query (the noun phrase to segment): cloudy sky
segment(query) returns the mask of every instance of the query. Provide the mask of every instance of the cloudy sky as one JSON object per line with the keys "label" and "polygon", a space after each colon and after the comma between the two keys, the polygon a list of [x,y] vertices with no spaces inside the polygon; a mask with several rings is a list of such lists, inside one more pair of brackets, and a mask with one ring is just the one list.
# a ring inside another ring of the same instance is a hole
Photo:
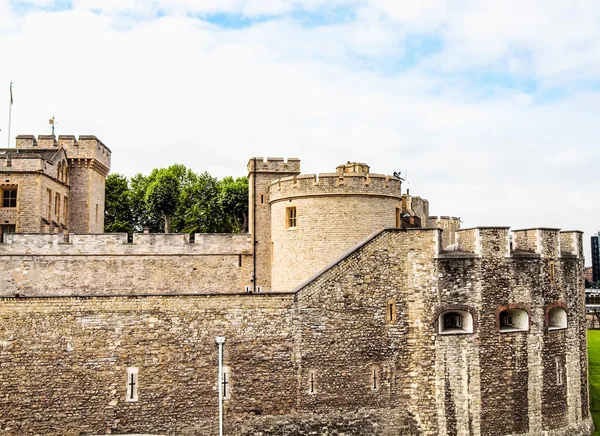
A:
{"label": "cloudy sky", "polygon": [[350,160],[367,162],[375,173],[408,172],[410,193],[430,199],[432,215],[461,215],[464,225],[509,225],[513,228],[545,226],[585,230],[587,265],[589,261],[589,236],[600,229],[599,193],[600,5],[598,1],[530,0],[526,1],[295,0],[0,0],[0,85],[7,104],[0,105],[0,146],[7,142],[9,80],[14,81],[12,134],[49,134],[48,117],[56,116],[58,134],[94,134],[113,150],[113,171],[131,175],[178,162],[216,176],[243,175],[250,156],[301,157],[303,173],[332,172],[337,164]]}

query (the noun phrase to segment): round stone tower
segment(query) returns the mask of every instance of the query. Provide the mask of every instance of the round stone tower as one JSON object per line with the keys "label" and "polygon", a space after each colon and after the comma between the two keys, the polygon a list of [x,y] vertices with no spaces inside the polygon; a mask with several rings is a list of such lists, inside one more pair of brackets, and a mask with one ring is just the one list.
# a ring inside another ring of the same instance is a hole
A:
{"label": "round stone tower", "polygon": [[401,181],[397,177],[369,173],[369,166],[363,163],[349,162],[336,168],[336,173],[301,175],[281,178],[272,182],[269,187],[271,219],[272,263],[271,278],[272,290],[276,292],[290,291],[339,257],[345,252],[374,233],[385,228],[400,226],[401,201]]}

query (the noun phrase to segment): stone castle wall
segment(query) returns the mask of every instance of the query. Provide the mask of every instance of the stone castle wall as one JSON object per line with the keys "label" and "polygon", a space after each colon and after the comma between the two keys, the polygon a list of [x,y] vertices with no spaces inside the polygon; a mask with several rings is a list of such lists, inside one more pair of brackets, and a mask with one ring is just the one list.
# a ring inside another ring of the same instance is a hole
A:
{"label": "stone castle wall", "polygon": [[[249,159],[248,166],[249,196],[249,232],[254,233],[256,243],[254,247],[256,255],[256,286],[260,286],[265,291],[272,290],[271,277],[271,259],[273,258],[272,247],[271,224],[270,195],[269,186],[273,181],[282,177],[300,174],[300,160],[295,158],[286,159],[269,157],[265,159],[261,157]],[[256,168],[253,166],[256,160]],[[256,228],[253,227],[256,220]],[[256,184],[256,194],[254,190]]]}
{"label": "stone castle wall", "polygon": [[[327,267],[293,294],[182,296],[4,298],[0,307],[0,389],[11,394],[0,397],[0,427],[5,434],[43,434],[116,433],[215,434],[217,418],[216,353],[215,336],[226,336],[224,364],[230,369],[230,399],[225,400],[225,434],[306,434],[339,431],[347,434],[414,435],[472,434],[477,435],[541,435],[590,434],[591,424],[588,407],[586,346],[582,280],[583,257],[580,249],[558,247],[549,242],[570,239],[580,248],[581,233],[542,232],[547,243],[541,253],[509,252],[508,228],[476,228],[471,233],[479,242],[472,251],[443,251],[440,229],[383,230],[342,259]],[[473,316],[473,333],[440,335],[438,317],[444,310],[466,310]],[[498,326],[498,312],[506,306],[525,308],[531,316],[530,331],[500,332]],[[562,303],[568,312],[568,328],[552,331],[547,328],[547,309]],[[139,367],[139,402],[124,401],[127,366]],[[555,357],[564,358],[564,383],[557,384]],[[550,262],[556,267],[551,279]]]}
{"label": "stone castle wall", "polygon": [[[401,210],[401,181],[393,176],[365,173],[331,173],[333,174],[306,175],[287,177],[276,180],[269,186],[271,222],[271,237],[273,254],[271,263],[272,289],[276,292],[292,290],[304,280],[376,231],[396,226],[397,209]],[[289,208],[296,208],[296,226],[290,228],[287,216]]]}
{"label": "stone castle wall", "polygon": [[252,273],[251,243],[248,235],[198,235],[195,243],[189,243],[189,235],[177,234],[160,235],[154,234],[134,234],[133,243],[127,243],[127,234],[80,235],[69,234],[66,240],[63,234],[6,234],[4,243],[0,243],[0,257],[4,274],[0,280],[0,295],[5,296],[107,295],[138,294],[172,294],[241,293],[250,282]]}
{"label": "stone castle wall", "polygon": [[[400,206],[399,199],[392,197],[298,197],[287,201],[279,201],[271,204],[271,231],[273,244],[272,283],[273,291],[290,291],[342,254],[372,234],[384,228],[395,227],[395,209]],[[297,219],[297,227],[289,228],[286,224],[286,210],[290,207],[296,207]]]}
{"label": "stone castle wall", "polygon": [[456,217],[442,216],[428,216],[426,222],[427,223],[426,227],[431,228],[439,228],[443,230],[442,237],[442,247],[447,248],[449,245],[456,244],[456,232],[461,228],[460,223],[461,225],[460,218]]}

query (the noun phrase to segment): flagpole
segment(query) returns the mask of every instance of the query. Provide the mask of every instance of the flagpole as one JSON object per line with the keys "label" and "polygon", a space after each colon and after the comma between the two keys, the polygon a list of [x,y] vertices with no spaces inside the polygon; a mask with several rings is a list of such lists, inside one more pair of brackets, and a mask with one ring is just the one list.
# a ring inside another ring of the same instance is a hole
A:
{"label": "flagpole", "polygon": [[12,90],[12,86],[13,82],[11,80],[10,85],[10,91],[9,110],[9,116],[8,133],[8,137],[7,148],[10,148],[11,142],[11,114],[13,101]]}

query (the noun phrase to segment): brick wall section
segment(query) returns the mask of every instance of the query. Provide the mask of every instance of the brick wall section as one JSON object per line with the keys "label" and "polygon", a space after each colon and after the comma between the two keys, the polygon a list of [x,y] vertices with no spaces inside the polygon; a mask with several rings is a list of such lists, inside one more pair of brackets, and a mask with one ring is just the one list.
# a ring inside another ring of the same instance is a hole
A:
{"label": "brick wall section", "polygon": [[[42,232],[42,217],[59,224],[64,222],[63,208],[64,204],[64,198],[69,196],[69,188],[65,183],[59,182],[43,173],[20,173],[0,174],[0,185],[8,187],[17,187],[17,209],[0,207],[0,222],[4,225],[6,220],[11,224],[16,224],[16,232]],[[57,192],[60,198],[60,218],[55,215],[54,204]],[[51,217],[48,217],[48,188],[52,193]]]}
{"label": "brick wall section", "polygon": [[427,218],[427,223],[426,227],[431,228],[439,228],[443,230],[442,237],[442,244],[443,248],[449,247],[448,245],[456,243],[456,231],[460,230],[460,218],[456,217],[442,216],[439,217],[435,216],[431,216]]}
{"label": "brick wall section", "polygon": [[[216,417],[216,350],[214,336],[226,335],[225,364],[231,367],[232,400],[226,401],[226,434],[320,434],[326,431],[350,434],[413,434],[536,435],[546,430],[552,436],[591,433],[591,421],[587,404],[587,370],[582,278],[583,256],[557,257],[554,283],[549,280],[549,254],[558,249],[547,244],[545,253],[519,255],[507,253],[507,228],[478,228],[482,256],[465,253],[440,253],[440,229],[385,230],[311,279],[295,294],[232,296],[4,299],[0,305],[0,389],[13,394],[0,397],[0,426],[5,434],[39,434],[120,433],[215,434]],[[497,309],[514,303],[528,306],[532,319],[530,332],[500,333],[497,327]],[[437,335],[437,317],[444,311],[458,308],[472,311],[475,325],[473,334]],[[562,331],[547,331],[544,326],[545,310],[556,301],[563,301],[569,312],[569,327]],[[140,403],[123,403],[126,366],[140,367]],[[557,387],[554,356],[565,355],[565,384]],[[385,318],[390,301],[395,302],[396,320],[390,323]],[[371,369],[379,370],[379,390],[371,390]],[[315,394],[308,393],[311,371],[315,377]],[[160,271],[165,266],[151,266],[147,271]],[[181,284],[168,278],[172,290]]]}
{"label": "brick wall section", "polygon": [[[401,208],[401,181],[395,177],[368,173],[330,173],[317,176],[313,174],[282,178],[275,181],[269,186],[271,217],[271,231],[273,258],[271,273],[272,279],[272,290],[276,292],[289,291],[343,253],[372,234],[382,229],[396,226],[396,208]],[[287,211],[288,207],[296,207],[297,219],[297,227],[287,228]]]}
{"label": "brick wall section", "polygon": [[[293,335],[292,298],[287,295],[278,297],[173,297],[3,300],[0,306],[0,358],[2,362],[0,388],[5,394],[0,399],[0,427],[4,435],[67,435],[117,433],[142,433],[192,435],[208,435],[217,433],[218,401],[216,382],[217,336],[226,336],[224,363],[231,368],[232,399],[225,402],[226,418],[225,434],[254,434],[252,425],[261,427],[262,417],[293,416],[296,373],[292,348],[285,344]],[[126,369],[131,365],[139,368],[139,403],[125,403]]]}
{"label": "brick wall section", "polygon": [[456,232],[456,241],[459,250],[472,253],[479,253],[478,243],[478,229],[462,229]]}
{"label": "brick wall section", "polygon": [[11,296],[18,294],[28,296],[53,295],[93,295],[199,293],[241,293],[250,279],[252,271],[251,244],[248,235],[214,235],[199,238],[200,243],[188,243],[189,235],[175,234],[135,234],[133,244],[127,244],[127,234],[82,235],[70,234],[66,240],[64,235],[33,235],[11,234],[6,236],[6,242],[0,245],[0,256],[3,274],[0,280],[0,295]]}
{"label": "brick wall section", "polygon": [[[298,197],[288,201],[277,201],[271,204],[271,231],[274,251],[272,269],[272,283],[273,291],[289,291],[361,241],[379,230],[395,226],[395,209],[401,205],[399,199],[392,197],[359,196],[347,197],[326,196],[322,197]],[[286,211],[287,207],[296,207],[297,225],[294,229],[286,227]]]}

